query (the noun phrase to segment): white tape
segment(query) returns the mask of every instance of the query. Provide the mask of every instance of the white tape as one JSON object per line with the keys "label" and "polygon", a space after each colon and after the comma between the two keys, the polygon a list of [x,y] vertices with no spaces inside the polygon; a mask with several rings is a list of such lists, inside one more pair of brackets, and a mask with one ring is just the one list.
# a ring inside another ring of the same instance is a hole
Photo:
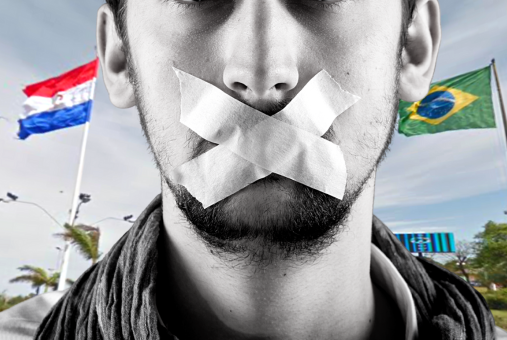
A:
{"label": "white tape", "polygon": [[174,69],[180,81],[181,99],[181,112],[180,121],[203,138],[219,145],[196,158],[174,169],[171,175],[173,181],[186,187],[188,191],[202,203],[205,208],[223,199],[271,173],[276,173],[338,198],[343,198],[346,182],[346,167],[342,152],[338,145],[320,138],[329,128],[337,116],[357,102],[360,98],[343,90],[325,71],[318,72],[284,109],[271,117],[240,102],[209,83],[175,68]]}

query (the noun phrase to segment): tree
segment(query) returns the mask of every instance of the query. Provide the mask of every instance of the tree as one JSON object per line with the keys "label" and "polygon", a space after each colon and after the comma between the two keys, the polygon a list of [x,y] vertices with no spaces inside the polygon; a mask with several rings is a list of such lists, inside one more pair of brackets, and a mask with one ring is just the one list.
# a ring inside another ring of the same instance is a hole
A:
{"label": "tree", "polygon": [[100,229],[96,227],[81,224],[74,226],[68,224],[64,224],[65,232],[56,234],[54,235],[62,238],[66,241],[70,241],[76,247],[78,251],[86,260],[92,260],[92,265],[96,263],[102,254],[99,251]]}
{"label": "tree", "polygon": [[9,308],[10,306],[9,301],[9,297],[5,294],[5,290],[4,292],[0,293],[0,312],[5,310]]}
{"label": "tree", "polygon": [[504,285],[507,285],[507,224],[497,223],[490,221],[484,226],[484,231],[481,232],[475,235],[476,245],[476,256],[474,260],[476,268],[480,270],[480,274],[484,284],[488,285],[493,282]]}
{"label": "tree", "polygon": [[[42,286],[44,286],[44,293],[48,292],[48,288],[57,289],[60,275],[61,273],[57,272],[50,273],[42,268],[28,265],[23,266],[18,268],[20,270],[28,274],[21,275],[14,278],[9,281],[10,283],[23,282],[27,282],[32,284],[32,286],[36,291],[36,295],[38,295]],[[72,285],[75,281],[71,279],[66,279],[66,283]]]}
{"label": "tree", "polygon": [[38,295],[41,287],[44,286],[44,292],[47,292],[48,288],[55,288],[57,285],[59,277],[59,272],[55,272],[51,274],[42,268],[28,265],[23,266],[18,268],[19,270],[28,273],[23,275],[18,276],[8,281],[12,283],[21,282],[27,282],[32,284],[32,288],[36,289],[36,294]]}
{"label": "tree", "polygon": [[28,295],[24,296],[20,295],[12,297],[8,296],[5,292],[0,293],[0,312],[4,311],[13,306],[24,301],[25,301],[34,296],[33,292]]}
{"label": "tree", "polygon": [[458,275],[464,276],[466,281],[470,283],[469,275],[470,273],[467,267],[471,267],[471,259],[475,252],[475,245],[473,242],[463,241],[456,241],[456,252],[445,256],[447,260],[443,266],[450,271]]}

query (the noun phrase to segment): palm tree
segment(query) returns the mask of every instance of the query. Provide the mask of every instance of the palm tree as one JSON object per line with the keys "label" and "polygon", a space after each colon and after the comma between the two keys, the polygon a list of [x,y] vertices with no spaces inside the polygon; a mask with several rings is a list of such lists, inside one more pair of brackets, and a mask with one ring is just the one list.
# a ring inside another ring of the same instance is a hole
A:
{"label": "palm tree", "polygon": [[9,308],[10,306],[9,302],[9,298],[6,294],[5,291],[1,293],[0,294],[0,312],[5,310]]}
{"label": "palm tree", "polygon": [[13,296],[8,296],[4,290],[0,295],[0,312],[4,311],[14,306],[15,305],[27,300],[35,295],[32,293],[29,294],[24,296],[23,295]]}
{"label": "palm tree", "polygon": [[59,277],[59,272],[55,272],[51,274],[42,268],[28,265],[23,266],[18,268],[19,270],[28,273],[23,275],[18,276],[8,281],[12,283],[19,282],[26,282],[31,283],[33,288],[36,290],[36,294],[39,294],[40,289],[43,285],[45,288],[44,292],[48,292],[47,291],[49,287],[56,289]]}
{"label": "palm tree", "polygon": [[73,245],[77,247],[78,252],[86,259],[92,261],[92,265],[96,263],[102,254],[99,251],[100,229],[96,227],[81,224],[74,226],[68,224],[64,224],[65,232],[61,233],[55,234],[55,236],[60,237],[67,241],[70,241]]}

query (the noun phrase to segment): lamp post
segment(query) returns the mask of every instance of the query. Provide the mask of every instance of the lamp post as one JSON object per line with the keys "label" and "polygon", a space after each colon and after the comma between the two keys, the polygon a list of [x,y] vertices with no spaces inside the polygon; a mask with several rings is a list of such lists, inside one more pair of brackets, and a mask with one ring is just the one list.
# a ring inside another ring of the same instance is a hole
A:
{"label": "lamp post", "polygon": [[1,198],[0,197],[0,202],[5,203],[13,203],[11,202],[17,203],[26,204],[34,206],[40,209],[41,210],[56,223],[61,227],[63,227],[61,223],[54,217],[44,208],[38,204],[33,202],[25,201],[20,201],[18,196],[9,192],[7,194],[8,200]]}
{"label": "lamp post", "polygon": [[[70,214],[69,225],[74,227],[75,220],[77,217],[81,204],[91,202],[91,195],[82,193],[81,192],[77,198],[76,196],[79,191],[80,179],[82,168],[78,172],[78,178],[75,190],[75,195],[73,201],[72,208]],[[57,289],[60,291],[64,290],[65,288],[66,279],[70,254],[71,243],[70,240],[66,240],[65,245],[63,249],[63,253],[62,260],[60,268],[60,276]],[[85,157],[84,156],[84,152],[82,152],[81,158]],[[76,204],[78,199],[80,204]]]}
{"label": "lamp post", "polygon": [[76,209],[76,212],[74,218],[74,223],[78,216],[80,207],[83,203],[87,203],[91,201],[91,195],[83,193],[80,193],[79,198],[78,198],[80,202],[79,203]]}
{"label": "lamp post", "polygon": [[60,266],[60,261],[61,253],[63,249],[61,247],[57,246],[58,247],[54,247],[58,250],[58,253],[56,265],[55,270],[58,271]]}
{"label": "lamp post", "polygon": [[[5,203],[13,203],[11,202],[17,203],[26,204],[34,206],[40,209],[57,224],[61,227],[63,228],[62,224],[54,217],[44,208],[38,204],[33,202],[25,201],[21,201],[17,199],[20,197],[8,191],[6,196],[10,199],[7,200],[2,198],[0,198],[0,202]],[[57,260],[55,270],[58,271],[59,269],[60,257],[62,249],[59,247],[55,247],[58,251]]]}
{"label": "lamp post", "polygon": [[128,222],[130,223],[134,223],[135,221],[136,220],[132,220],[133,216],[134,215],[126,215],[128,216],[124,216],[122,219],[115,217],[107,217],[99,220],[89,225],[93,226],[103,221],[111,219],[115,220]]}

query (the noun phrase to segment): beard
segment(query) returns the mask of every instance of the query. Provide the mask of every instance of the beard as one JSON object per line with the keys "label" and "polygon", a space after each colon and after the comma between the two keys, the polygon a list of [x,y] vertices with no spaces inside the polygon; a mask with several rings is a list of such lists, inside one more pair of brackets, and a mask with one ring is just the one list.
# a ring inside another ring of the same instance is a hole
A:
{"label": "beard", "polygon": [[[223,260],[226,265],[246,265],[265,266],[281,260],[288,260],[294,263],[305,263],[316,260],[335,240],[338,234],[344,230],[352,207],[380,162],[384,159],[394,131],[398,106],[397,98],[400,61],[396,67],[392,95],[385,99],[389,117],[385,126],[387,133],[382,141],[375,141],[382,145],[375,158],[371,161],[362,178],[353,185],[348,182],[343,199],[339,199],[276,174],[272,174],[251,184],[245,188],[205,209],[201,203],[183,186],[172,182],[167,175],[170,168],[163,154],[158,154],[152,143],[153,136],[150,132],[146,117],[151,115],[144,101],[143,90],[131,58],[127,58],[129,66],[129,76],[135,90],[136,103],[140,116],[141,124],[163,181],[171,192],[179,209],[193,231],[204,243],[211,253]],[[190,130],[188,140],[193,145],[190,160],[208,151],[213,144],[203,139]],[[252,207],[246,204],[253,195],[251,190],[263,192]],[[332,126],[322,138],[332,141],[334,133]],[[287,102],[275,104],[276,111],[280,111]],[[270,116],[275,113],[262,111]]]}
{"label": "beard", "polygon": [[307,260],[315,258],[334,241],[334,238],[349,215],[351,207],[364,186],[351,193],[347,192],[341,200],[296,182],[293,182],[290,189],[284,188],[279,182],[288,180],[276,174],[272,174],[249,185],[258,186],[282,192],[287,198],[273,202],[269,196],[265,198],[268,203],[255,212],[237,208],[237,198],[244,191],[249,191],[248,187],[205,209],[199,201],[183,186],[175,184],[165,177],[165,182],[175,198],[177,205],[195,232],[214,254],[223,258],[229,263],[239,260],[243,263],[270,264],[276,259],[295,261]]}

